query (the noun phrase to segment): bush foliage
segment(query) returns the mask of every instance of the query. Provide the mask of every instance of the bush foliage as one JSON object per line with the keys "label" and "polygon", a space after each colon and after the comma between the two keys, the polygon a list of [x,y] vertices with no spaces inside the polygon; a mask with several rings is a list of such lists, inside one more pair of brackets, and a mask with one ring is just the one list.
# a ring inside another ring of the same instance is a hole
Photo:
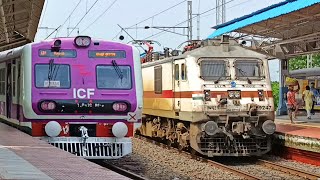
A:
{"label": "bush foliage", "polygon": [[271,83],[272,87],[272,88],[274,103],[275,110],[277,110],[278,105],[279,101],[279,82],[275,81]]}
{"label": "bush foliage", "polygon": [[[289,60],[289,70],[295,70],[305,68],[307,68],[307,57],[305,54],[304,56],[300,56],[293,58]],[[320,54],[313,54],[313,59],[312,66],[315,67],[320,67]]]}

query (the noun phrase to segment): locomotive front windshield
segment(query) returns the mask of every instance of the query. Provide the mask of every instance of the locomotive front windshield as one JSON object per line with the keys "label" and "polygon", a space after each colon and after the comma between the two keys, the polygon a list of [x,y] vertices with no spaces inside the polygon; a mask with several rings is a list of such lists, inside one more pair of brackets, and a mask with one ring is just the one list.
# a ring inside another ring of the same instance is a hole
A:
{"label": "locomotive front windshield", "polygon": [[226,66],[226,62],[222,60],[203,60],[201,63],[201,77],[205,80],[210,80],[225,79],[227,75]]}
{"label": "locomotive front windshield", "polygon": [[71,83],[70,78],[70,66],[65,64],[52,64],[54,65],[46,64],[36,64],[35,67],[35,77],[36,87],[39,88],[70,88]]}
{"label": "locomotive front windshield", "polygon": [[259,78],[262,76],[261,73],[261,62],[257,60],[238,60],[235,62],[235,66],[236,76],[240,78],[245,78],[249,77],[254,78]]}
{"label": "locomotive front windshield", "polygon": [[97,87],[100,89],[130,89],[132,88],[131,71],[130,66],[118,66],[102,65],[98,65],[97,68],[96,72],[97,76]]}

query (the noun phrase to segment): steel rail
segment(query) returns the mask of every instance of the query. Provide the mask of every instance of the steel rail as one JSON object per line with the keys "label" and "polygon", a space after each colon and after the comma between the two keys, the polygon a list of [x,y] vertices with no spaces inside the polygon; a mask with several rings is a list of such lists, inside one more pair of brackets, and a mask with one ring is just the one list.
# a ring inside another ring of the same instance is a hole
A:
{"label": "steel rail", "polygon": [[124,169],[117,166],[109,163],[105,161],[97,160],[92,160],[94,163],[99,164],[99,165],[111,170],[126,177],[136,180],[148,180],[148,179],[139,175]]}
{"label": "steel rail", "polygon": [[217,167],[215,168],[226,170],[236,175],[238,175],[246,179],[251,180],[258,180],[262,178],[260,178],[250,174],[236,169],[228,166],[206,158],[204,158],[200,156],[191,154],[191,153],[184,151],[180,151],[175,148],[164,144],[146,137],[139,135],[135,135],[135,137],[142,140],[159,146],[163,148],[172,149],[179,151],[180,153],[186,156],[190,156],[190,157],[199,161],[205,162],[212,166]]}
{"label": "steel rail", "polygon": [[286,173],[288,173],[301,177],[309,179],[320,179],[320,175],[308,172],[302,170],[287,166],[283,165],[282,165],[268,161],[269,160],[258,159],[258,163],[267,167],[270,168]]}

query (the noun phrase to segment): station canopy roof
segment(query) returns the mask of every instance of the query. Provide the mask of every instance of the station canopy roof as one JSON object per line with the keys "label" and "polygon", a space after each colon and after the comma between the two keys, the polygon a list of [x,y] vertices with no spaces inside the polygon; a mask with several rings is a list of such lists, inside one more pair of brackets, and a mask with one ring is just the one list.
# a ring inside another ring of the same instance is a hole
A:
{"label": "station canopy roof", "polygon": [[44,3],[44,0],[0,0],[0,14],[1,18],[0,19],[0,51],[2,51],[20,46],[33,41],[37,30]]}
{"label": "station canopy roof", "polygon": [[239,39],[246,40],[250,40],[251,48],[255,50],[281,59],[285,59],[299,55],[312,53],[320,51],[320,0],[287,0],[265,8],[250,14],[213,27],[216,30],[207,38],[214,38],[226,34]]}

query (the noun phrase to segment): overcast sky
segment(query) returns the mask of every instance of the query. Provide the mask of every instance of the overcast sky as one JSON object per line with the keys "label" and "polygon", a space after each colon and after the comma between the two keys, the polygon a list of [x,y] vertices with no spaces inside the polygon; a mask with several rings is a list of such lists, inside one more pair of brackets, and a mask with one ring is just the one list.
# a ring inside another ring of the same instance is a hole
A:
{"label": "overcast sky", "polygon": [[[187,20],[187,1],[179,0],[80,0],[46,0],[40,21],[39,27],[56,28],[63,24],[79,1],[81,2],[68,21],[61,27],[57,36],[67,36],[68,29],[76,26],[79,30],[80,34],[98,38],[118,40],[117,34],[121,31],[117,24],[125,28],[137,24],[138,27],[151,26],[174,26],[179,23]],[[228,21],[233,19],[250,13],[279,2],[282,0],[226,0],[226,20]],[[216,24],[215,9],[202,15],[200,21],[200,35],[201,39],[205,38],[214,31],[210,28]],[[160,42],[162,46],[167,46],[174,48],[187,39],[187,37],[169,33],[164,33],[159,36],[149,38]],[[201,13],[216,7],[216,0],[192,0],[193,14]],[[139,29],[129,29],[128,31],[135,39],[143,39],[160,31],[156,29]],[[53,30],[39,29],[36,37],[36,41],[45,39]],[[138,24],[137,23],[166,9],[180,3],[182,3],[171,9],[142,23]],[[193,23],[193,34],[194,40],[197,36],[197,22],[195,17]],[[74,29],[70,36],[77,36],[78,29]],[[127,42],[131,40],[125,33],[121,33],[127,38],[123,41]],[[95,19],[101,15],[105,10],[106,12],[94,23]],[[177,29],[176,32],[183,33],[182,29]],[[79,24],[78,23],[87,12],[87,14]],[[185,22],[179,26],[188,26]],[[55,33],[50,37],[55,37]]]}
{"label": "overcast sky", "polygon": [[[118,24],[125,28],[133,26],[133,29],[127,29],[128,33],[136,39],[144,39],[146,38],[155,40],[159,42],[161,46],[155,45],[155,49],[161,50],[165,47],[169,47],[175,49],[178,45],[187,40],[186,36],[177,35],[172,33],[163,33],[156,36],[151,36],[161,31],[154,29],[146,29],[140,28],[146,26],[174,26],[187,20],[187,1],[181,0],[46,0],[44,6],[39,24],[39,28],[34,41],[40,41],[45,39],[56,28],[60,26],[59,31],[52,34],[49,38],[58,37],[66,37],[71,32],[73,27],[78,27],[68,36],[76,36],[79,30],[79,35],[87,35],[96,38],[118,41],[121,30],[117,25]],[[284,0],[226,0],[226,22],[253,12]],[[200,16],[200,39],[204,39],[213,32],[212,26],[216,25],[216,13],[215,9],[216,4],[216,0],[192,0],[193,14],[203,13],[211,9],[214,9]],[[195,17],[193,20],[193,39],[197,38],[197,22]],[[120,34],[125,36],[124,43],[133,40],[123,32]],[[160,14],[137,25],[137,23],[159,13]],[[176,29],[175,32],[183,34],[187,34],[181,29]],[[163,13],[160,12],[173,6],[178,5]],[[178,26],[188,26],[184,23]]]}

